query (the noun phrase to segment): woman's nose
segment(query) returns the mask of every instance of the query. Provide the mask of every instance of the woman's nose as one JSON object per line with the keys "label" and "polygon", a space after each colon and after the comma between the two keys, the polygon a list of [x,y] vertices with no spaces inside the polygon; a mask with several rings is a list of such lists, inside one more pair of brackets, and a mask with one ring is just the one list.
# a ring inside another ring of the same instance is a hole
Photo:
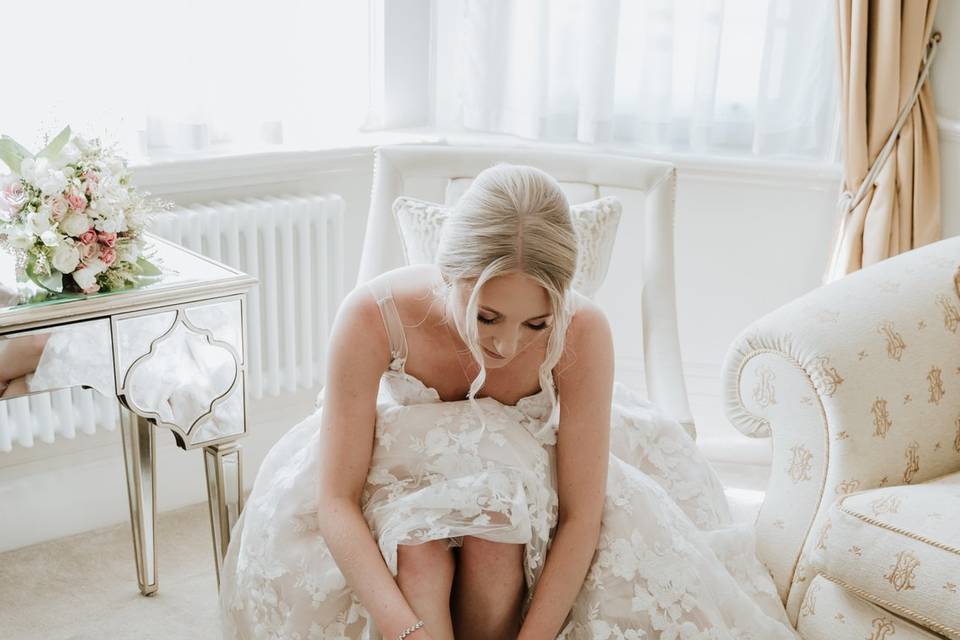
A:
{"label": "woman's nose", "polygon": [[494,337],[494,346],[499,354],[506,358],[512,357],[517,349],[518,331],[505,330]]}

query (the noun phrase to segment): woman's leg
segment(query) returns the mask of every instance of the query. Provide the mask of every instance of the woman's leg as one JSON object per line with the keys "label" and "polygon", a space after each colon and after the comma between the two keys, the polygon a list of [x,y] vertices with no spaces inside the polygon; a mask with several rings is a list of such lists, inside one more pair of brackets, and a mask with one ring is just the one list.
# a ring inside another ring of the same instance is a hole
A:
{"label": "woman's leg", "polygon": [[396,579],[401,591],[416,614],[424,621],[424,625],[433,640],[453,640],[454,636],[450,610],[450,599],[455,567],[453,553],[448,547],[447,538],[414,545],[398,545],[398,574]]}
{"label": "woman's leg", "polygon": [[471,536],[464,536],[463,545],[457,552],[457,564],[452,597],[452,613],[456,640],[513,640],[518,636],[520,625],[520,615],[525,589],[523,570],[523,557],[524,545],[492,542]]}
{"label": "woman's leg", "polygon": [[0,398],[7,397],[11,397],[28,394],[29,390],[25,375],[12,380],[8,383],[0,382]]}
{"label": "woman's leg", "polygon": [[0,382],[7,382],[31,372],[35,371],[47,341],[50,336],[49,332],[0,340]]}

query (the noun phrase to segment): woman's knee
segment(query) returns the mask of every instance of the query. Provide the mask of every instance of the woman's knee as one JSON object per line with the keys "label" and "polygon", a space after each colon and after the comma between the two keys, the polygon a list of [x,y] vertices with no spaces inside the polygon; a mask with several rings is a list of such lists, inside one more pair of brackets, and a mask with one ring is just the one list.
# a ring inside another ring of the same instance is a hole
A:
{"label": "woman's knee", "polygon": [[424,586],[431,585],[444,585],[449,588],[453,578],[455,567],[455,561],[446,539],[440,539],[412,545],[400,544],[397,549],[398,557],[398,570],[397,581],[401,586],[419,584]]}
{"label": "woman's knee", "polygon": [[463,544],[458,553],[458,571],[470,574],[476,573],[488,580],[493,576],[499,577],[504,583],[523,583],[523,553],[525,546],[520,544],[493,542],[471,536],[464,536]]}

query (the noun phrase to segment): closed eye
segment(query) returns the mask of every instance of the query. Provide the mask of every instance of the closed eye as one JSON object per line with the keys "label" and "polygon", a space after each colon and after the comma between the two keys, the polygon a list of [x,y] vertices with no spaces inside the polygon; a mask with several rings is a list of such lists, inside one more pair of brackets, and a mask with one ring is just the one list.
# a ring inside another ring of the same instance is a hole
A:
{"label": "closed eye", "polygon": [[[540,331],[545,329],[549,325],[546,323],[541,323],[537,324],[531,323],[526,323],[526,326],[533,330]],[[495,319],[488,319],[478,315],[477,318],[479,321],[485,324],[493,324],[498,321]]]}

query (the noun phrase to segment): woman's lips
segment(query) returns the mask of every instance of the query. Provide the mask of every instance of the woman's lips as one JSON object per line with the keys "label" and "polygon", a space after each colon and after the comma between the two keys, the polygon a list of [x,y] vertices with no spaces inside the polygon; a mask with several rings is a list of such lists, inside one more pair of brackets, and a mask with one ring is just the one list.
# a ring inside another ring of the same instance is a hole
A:
{"label": "woman's lips", "polygon": [[485,347],[486,346],[481,345],[484,351],[491,357],[495,359],[504,359],[504,357],[497,354],[491,351]]}

